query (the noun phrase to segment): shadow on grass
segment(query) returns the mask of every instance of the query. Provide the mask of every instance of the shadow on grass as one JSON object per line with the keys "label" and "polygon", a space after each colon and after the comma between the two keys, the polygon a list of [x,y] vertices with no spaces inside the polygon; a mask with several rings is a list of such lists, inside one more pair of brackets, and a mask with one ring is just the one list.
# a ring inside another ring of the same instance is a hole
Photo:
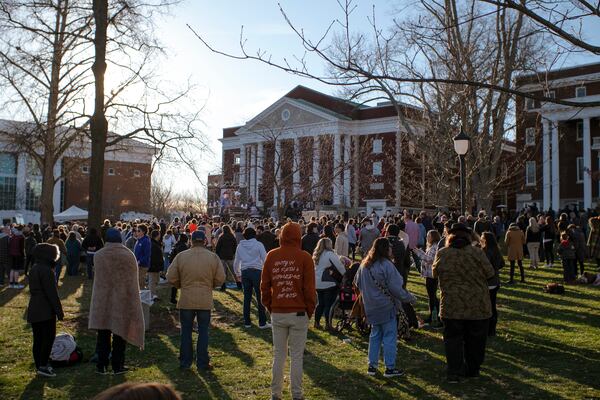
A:
{"label": "shadow on grass", "polygon": [[[159,340],[153,341],[152,352],[157,355],[160,359],[156,360],[156,364],[163,374],[167,376],[171,383],[178,392],[190,394],[188,398],[199,399],[216,399],[231,400],[231,397],[220,382],[217,376],[209,371],[197,371],[194,369],[183,370],[179,368],[178,355],[164,340],[168,340],[174,348],[179,349],[180,339],[176,336],[169,336]],[[215,340],[209,340],[209,351],[214,346]],[[196,338],[193,334],[193,342],[196,343]],[[215,332],[212,328],[209,335]]]}

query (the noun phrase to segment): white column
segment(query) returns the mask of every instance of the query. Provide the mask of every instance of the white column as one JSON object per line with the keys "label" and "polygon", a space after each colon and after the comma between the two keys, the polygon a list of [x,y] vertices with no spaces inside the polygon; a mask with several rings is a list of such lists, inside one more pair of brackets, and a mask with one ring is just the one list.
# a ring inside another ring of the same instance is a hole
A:
{"label": "white column", "polygon": [[300,138],[296,137],[294,138],[293,159],[293,194],[296,195],[300,192]]}
{"label": "white column", "polygon": [[352,137],[349,135],[345,135],[344,140],[344,164],[343,197],[343,203],[346,207],[350,207],[350,201],[351,179],[351,167],[352,163],[350,162],[351,152],[351,143]]}
{"label": "white column", "polygon": [[558,121],[552,121],[551,127],[552,127],[552,170],[552,207],[554,211],[558,211],[560,208],[560,190],[559,167],[559,144],[558,125]]}
{"label": "white column", "polygon": [[241,187],[245,187],[246,183],[246,145],[242,145],[240,148],[240,152],[239,173],[239,186]]}
{"label": "white column", "polygon": [[544,119],[542,121],[543,132],[542,130],[542,148],[543,182],[542,180],[543,188],[543,200],[542,209],[547,211],[550,207],[551,192],[550,169],[550,160],[551,156],[550,151],[550,125],[548,120]]}
{"label": "white column", "polygon": [[277,204],[278,191],[277,186],[281,184],[280,179],[281,181],[280,155],[281,157],[281,141],[276,139],[273,158],[274,160],[274,173],[275,181],[273,187],[273,194],[274,196],[273,201],[273,205],[276,206]]}
{"label": "white column", "polygon": [[583,192],[584,208],[586,209],[591,208],[592,198],[592,190],[591,167],[591,150],[590,127],[590,118],[584,118],[583,121],[583,170],[584,168],[583,177]]}
{"label": "white column", "polygon": [[[61,177],[56,183],[54,187],[53,194],[53,212],[56,213],[61,212],[61,183],[63,180]],[[62,159],[55,164],[53,171],[55,180],[61,176],[62,172]]]}
{"label": "white column", "polygon": [[24,210],[26,206],[26,180],[27,160],[27,156],[25,153],[21,153],[18,155],[17,164],[16,189],[16,199],[15,210]]}
{"label": "white column", "polygon": [[256,203],[258,207],[262,207],[264,202],[260,198],[260,190],[263,180],[263,173],[264,163],[263,159],[264,155],[264,145],[262,141],[257,144],[257,159],[256,182]]}
{"label": "white column", "polygon": [[395,201],[395,205],[397,212],[401,212],[401,174],[402,170],[401,166],[402,156],[402,133],[399,129],[396,134],[395,143]]}
{"label": "white column", "polygon": [[255,159],[255,145],[253,144],[248,145],[249,159],[248,166],[249,164],[249,174],[248,179],[249,181],[248,200],[251,195],[253,200],[256,201],[255,194],[255,164],[256,166]]}
{"label": "white column", "polygon": [[340,205],[340,179],[341,175],[340,171],[341,159],[341,153],[340,149],[341,145],[341,136],[338,132],[334,136],[334,144],[333,148],[334,152],[333,157],[334,157],[333,174],[333,205]]}

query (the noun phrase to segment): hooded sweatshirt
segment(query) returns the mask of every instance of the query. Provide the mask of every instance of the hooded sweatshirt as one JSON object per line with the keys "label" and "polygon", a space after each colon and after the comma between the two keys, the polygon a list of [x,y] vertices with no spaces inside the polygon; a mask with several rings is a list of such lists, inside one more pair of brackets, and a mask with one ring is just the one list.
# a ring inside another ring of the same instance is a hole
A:
{"label": "hooded sweatshirt", "polygon": [[248,269],[256,269],[261,270],[266,256],[266,252],[264,246],[254,238],[247,240],[241,240],[237,246],[235,254],[234,265],[233,265],[236,275],[241,275],[241,271]]}
{"label": "hooded sweatshirt", "polygon": [[315,272],[312,257],[306,252],[301,249],[301,229],[299,224],[290,222],[282,228],[280,238],[280,247],[268,252],[264,265],[261,280],[261,292],[263,305],[272,313],[284,313],[305,312],[310,319],[316,306]]}

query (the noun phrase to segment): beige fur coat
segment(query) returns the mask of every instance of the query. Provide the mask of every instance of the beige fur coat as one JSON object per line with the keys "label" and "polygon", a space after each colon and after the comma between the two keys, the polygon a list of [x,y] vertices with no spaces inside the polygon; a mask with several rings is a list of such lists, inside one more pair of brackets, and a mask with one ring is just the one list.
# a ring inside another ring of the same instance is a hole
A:
{"label": "beige fur coat", "polygon": [[139,292],[138,273],[138,266],[134,255],[128,248],[118,243],[107,243],[105,247],[95,253],[94,260],[94,278],[88,325],[89,329],[100,330],[109,330],[131,344],[141,348],[144,348],[144,321]]}

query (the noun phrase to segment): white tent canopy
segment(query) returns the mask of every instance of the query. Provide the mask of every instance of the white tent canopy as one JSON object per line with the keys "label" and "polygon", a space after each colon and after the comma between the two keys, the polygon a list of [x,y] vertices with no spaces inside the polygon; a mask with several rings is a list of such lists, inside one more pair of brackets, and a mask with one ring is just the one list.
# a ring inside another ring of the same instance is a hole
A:
{"label": "white tent canopy", "polygon": [[88,220],[88,211],[79,208],[75,206],[71,206],[71,207],[58,214],[54,214],[54,219],[59,222],[65,221],[76,220]]}

